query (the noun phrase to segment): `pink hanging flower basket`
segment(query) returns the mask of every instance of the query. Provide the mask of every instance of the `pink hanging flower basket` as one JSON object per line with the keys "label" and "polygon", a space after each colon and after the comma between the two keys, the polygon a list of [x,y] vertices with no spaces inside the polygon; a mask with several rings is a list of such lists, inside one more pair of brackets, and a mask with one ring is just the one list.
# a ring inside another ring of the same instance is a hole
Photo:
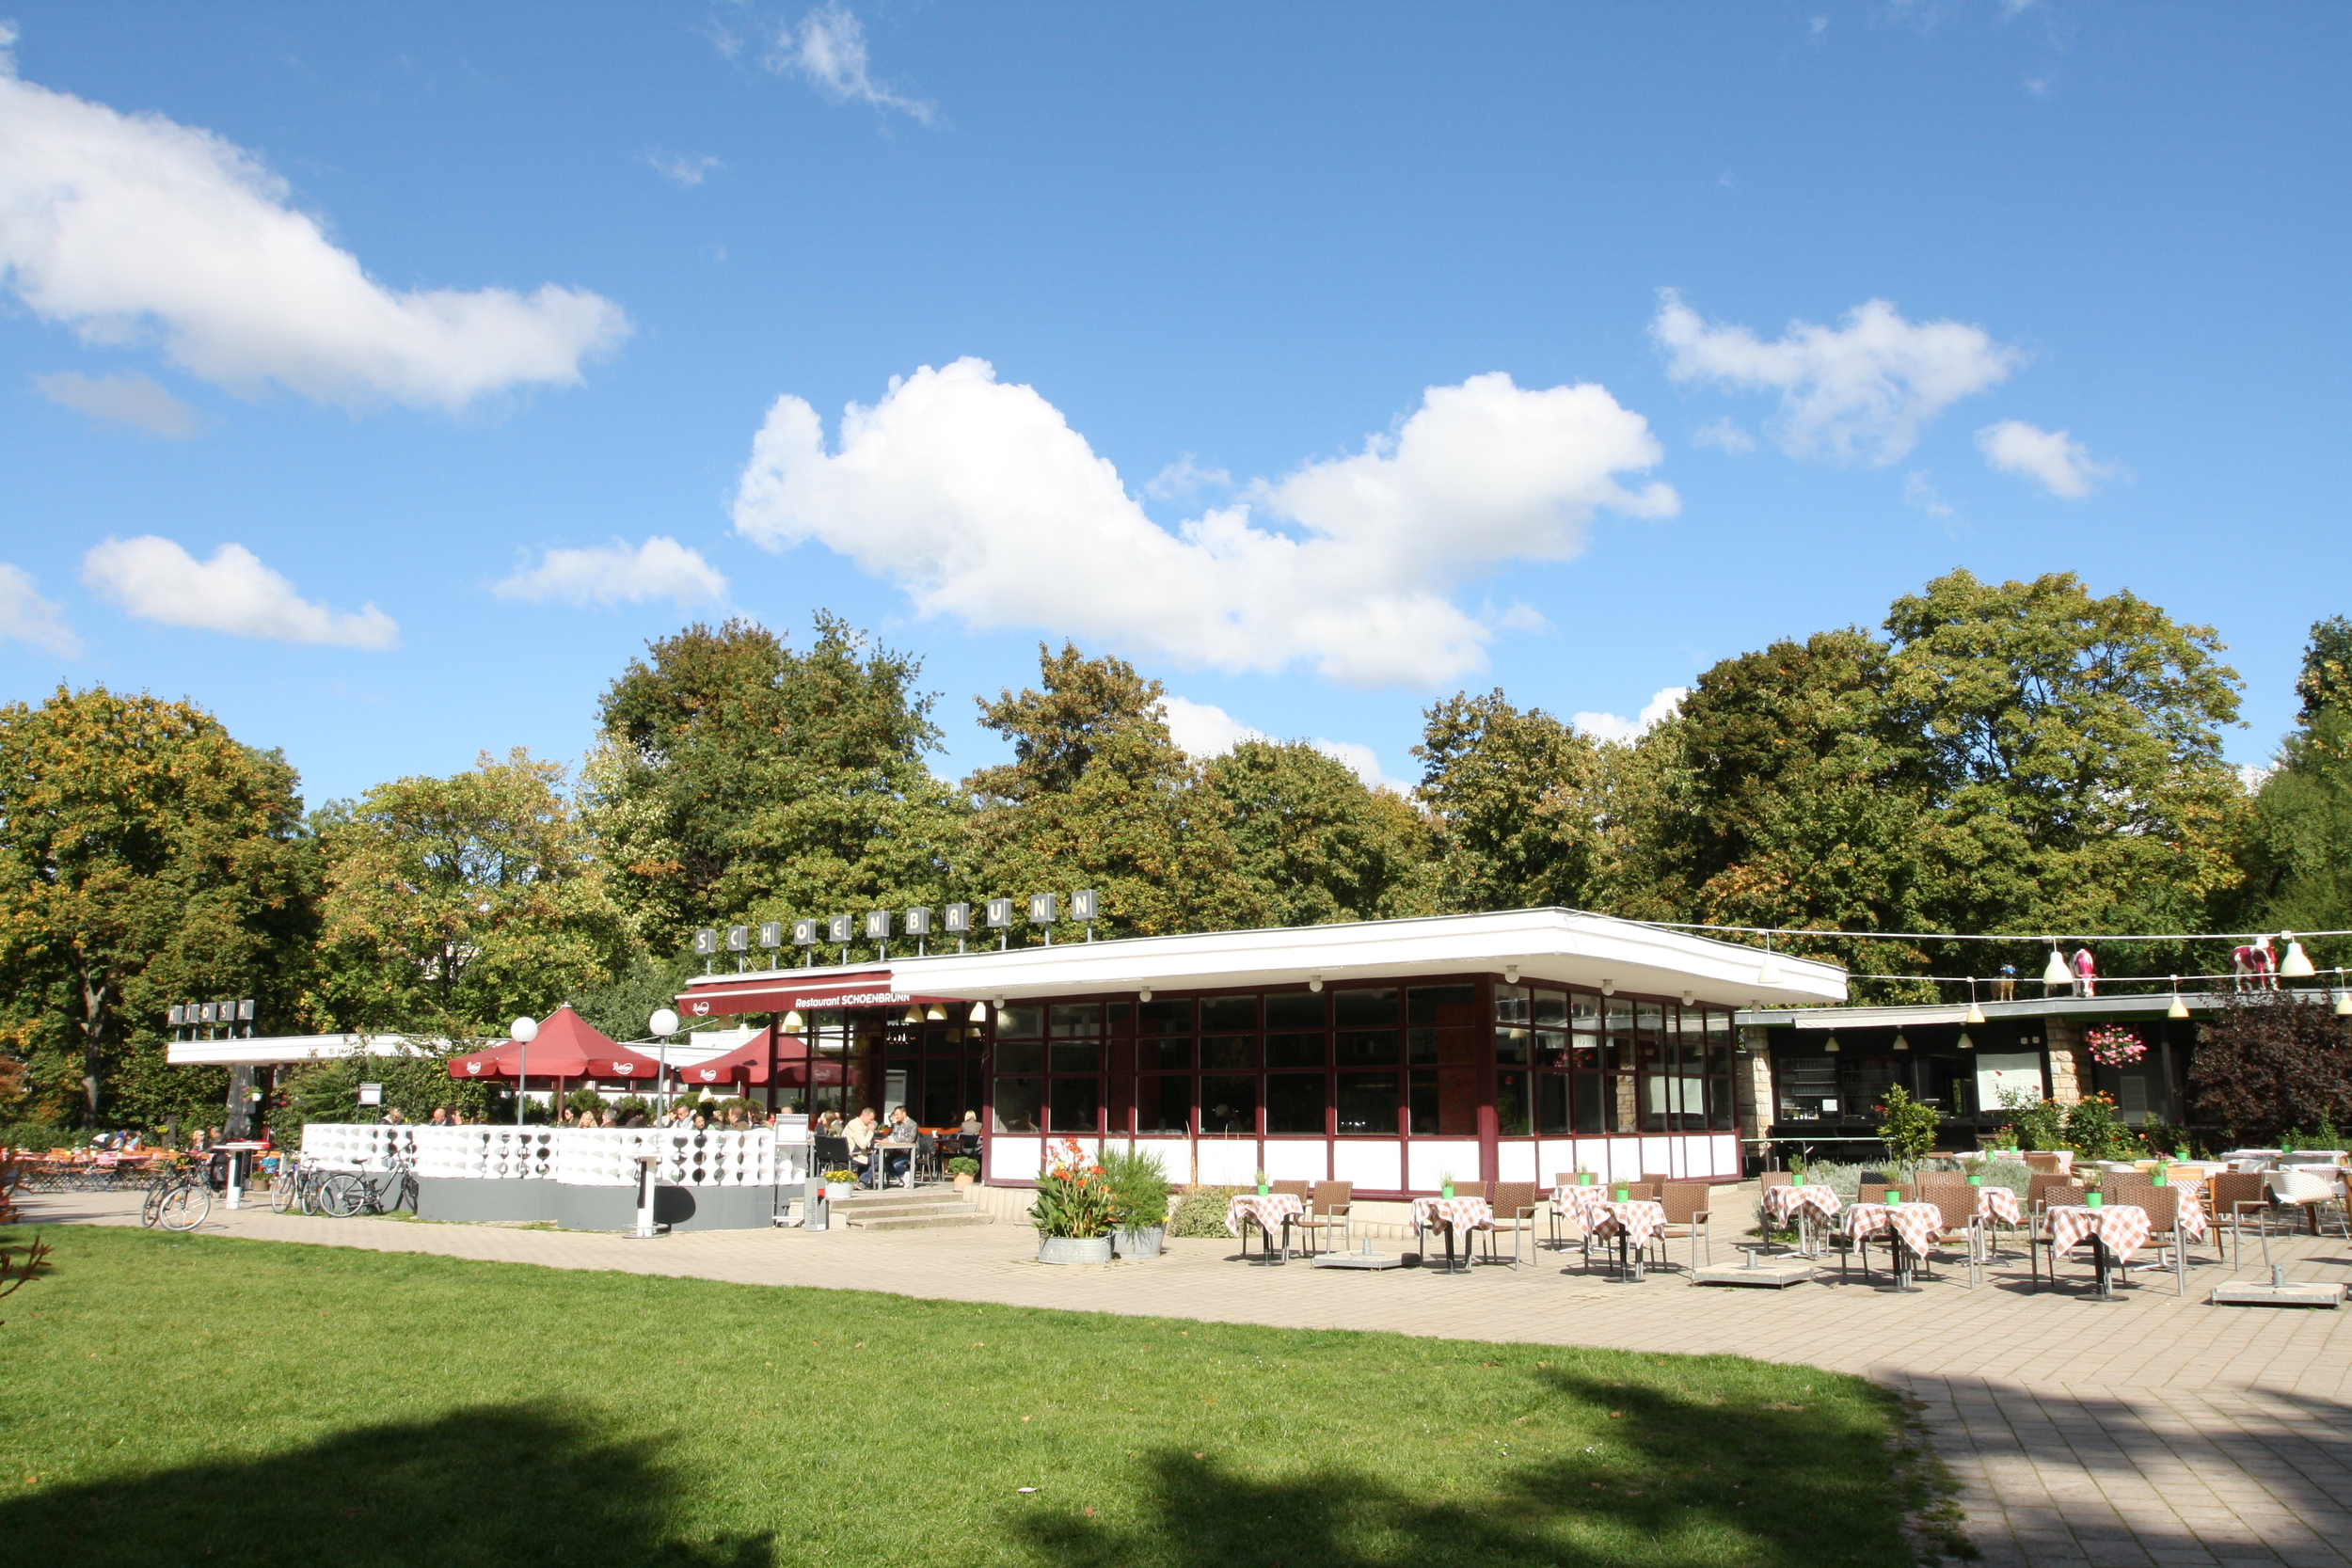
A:
{"label": "pink hanging flower basket", "polygon": [[2105,1067],[2121,1068],[2136,1064],[2144,1058],[2148,1047],[2134,1031],[2119,1027],[2094,1027],[2085,1034],[2086,1044],[2094,1061]]}

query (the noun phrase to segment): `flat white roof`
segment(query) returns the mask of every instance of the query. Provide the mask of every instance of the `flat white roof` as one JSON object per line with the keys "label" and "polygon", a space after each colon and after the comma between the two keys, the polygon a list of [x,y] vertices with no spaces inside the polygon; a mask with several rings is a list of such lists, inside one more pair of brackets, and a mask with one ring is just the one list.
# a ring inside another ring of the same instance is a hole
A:
{"label": "flat white roof", "polygon": [[424,1041],[399,1034],[365,1035],[357,1033],[169,1042],[167,1060],[172,1065],[236,1066],[245,1065],[283,1065],[347,1057],[357,1054],[383,1057],[422,1056],[447,1048],[447,1041]]}
{"label": "flat white roof", "polygon": [[742,996],[764,989],[820,985],[831,976],[886,976],[889,991],[973,1000],[1131,991],[1150,987],[1171,990],[1303,984],[1317,978],[1336,987],[1352,979],[1517,971],[1523,981],[1574,985],[1733,1006],[1839,1003],[1847,998],[1846,972],[1835,964],[1772,954],[1772,979],[1766,979],[1762,949],[1563,908],[1088,942],[1080,938],[1037,946],[892,958],[887,962],[694,976],[684,998]]}
{"label": "flat white roof", "polygon": [[[1969,1004],[1960,1003],[1848,1007],[1837,1006],[1742,1011],[1737,1021],[1741,1025],[1789,1026],[1807,1031],[1964,1023]],[[1978,1004],[1989,1021],[2065,1017],[2094,1021],[2108,1017],[2167,1015],[2174,994],[2169,990],[2082,998],[2069,995]],[[2230,991],[2183,991],[2179,999],[2193,1014],[2207,1016],[2231,1005]],[[2330,1001],[2330,991],[2307,988],[2294,992],[2302,1000]]]}

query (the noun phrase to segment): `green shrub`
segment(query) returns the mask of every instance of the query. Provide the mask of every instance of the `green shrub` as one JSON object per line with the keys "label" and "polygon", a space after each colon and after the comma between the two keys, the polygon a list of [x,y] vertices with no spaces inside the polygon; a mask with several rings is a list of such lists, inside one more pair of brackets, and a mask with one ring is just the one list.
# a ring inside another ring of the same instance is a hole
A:
{"label": "green shrub", "polygon": [[950,1176],[961,1175],[977,1178],[981,1171],[980,1164],[977,1159],[967,1156],[958,1156],[948,1161],[946,1168]]}
{"label": "green shrub", "polygon": [[1939,1130],[1939,1116],[1934,1108],[1915,1102],[1900,1085],[1890,1085],[1884,1092],[1881,1104],[1885,1118],[1877,1129],[1895,1164],[1913,1170],[1931,1151]]}
{"label": "green shrub", "polygon": [[1142,1229],[1165,1224],[1168,1216],[1170,1189],[1160,1156],[1156,1152],[1105,1148],[1101,1163],[1111,1190],[1115,1229]]}
{"label": "green shrub", "polygon": [[1225,1226],[1226,1208],[1232,1196],[1250,1189],[1233,1186],[1196,1186],[1185,1191],[1178,1202],[1169,1224],[1170,1234],[1178,1237],[1231,1239]]}
{"label": "green shrub", "polygon": [[2105,1095],[2093,1094],[2066,1109],[2062,1147],[2074,1148],[2079,1159],[2094,1161],[2139,1157],[2143,1150],[2135,1133],[2124,1127],[2116,1117],[2114,1101]]}
{"label": "green shrub", "polygon": [[94,1135],[87,1132],[68,1129],[45,1122],[24,1121],[0,1124],[0,1148],[23,1148],[44,1153],[50,1148],[80,1147],[88,1143]]}

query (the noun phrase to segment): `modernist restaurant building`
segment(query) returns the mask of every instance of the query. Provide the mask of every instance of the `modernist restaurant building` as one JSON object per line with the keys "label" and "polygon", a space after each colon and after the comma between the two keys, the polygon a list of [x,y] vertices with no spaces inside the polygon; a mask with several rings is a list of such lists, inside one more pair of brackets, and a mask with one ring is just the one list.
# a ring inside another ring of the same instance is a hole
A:
{"label": "modernist restaurant building", "polygon": [[1547,910],[1040,945],[695,977],[678,1002],[686,1017],[768,1023],[770,1094],[845,1112],[906,1103],[924,1126],[954,1125],[968,1109],[982,1114],[987,1182],[1033,1182],[1056,1140],[1115,1141],[1159,1152],[1172,1180],[1221,1185],[1268,1179],[1351,1180],[1365,1197],[1433,1192],[1444,1178],[1547,1181],[1557,1171],[1736,1178],[1740,1174],[1734,1009],[1843,1002],[1846,974],[1836,966],[1588,913]]}

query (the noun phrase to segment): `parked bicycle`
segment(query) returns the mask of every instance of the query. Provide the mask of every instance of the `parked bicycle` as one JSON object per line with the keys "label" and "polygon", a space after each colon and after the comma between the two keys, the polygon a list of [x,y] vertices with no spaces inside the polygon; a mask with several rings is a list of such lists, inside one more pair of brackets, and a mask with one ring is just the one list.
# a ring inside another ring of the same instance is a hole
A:
{"label": "parked bicycle", "polygon": [[297,1158],[288,1159],[271,1180],[270,1199],[273,1211],[281,1213],[292,1212],[306,1215],[326,1212],[322,1200],[324,1188],[331,1174]]}
{"label": "parked bicycle", "polygon": [[371,1179],[370,1173],[337,1172],[324,1176],[317,1199],[322,1211],[332,1217],[351,1218],[361,1214],[381,1214],[405,1208],[414,1212],[418,1203],[418,1187],[413,1173],[414,1160],[410,1156],[395,1154],[388,1158],[386,1174],[398,1177],[397,1182]]}
{"label": "parked bicycle", "polygon": [[143,1227],[183,1232],[195,1228],[209,1216],[213,1190],[206,1167],[183,1161],[151,1185],[142,1203],[140,1222]]}

